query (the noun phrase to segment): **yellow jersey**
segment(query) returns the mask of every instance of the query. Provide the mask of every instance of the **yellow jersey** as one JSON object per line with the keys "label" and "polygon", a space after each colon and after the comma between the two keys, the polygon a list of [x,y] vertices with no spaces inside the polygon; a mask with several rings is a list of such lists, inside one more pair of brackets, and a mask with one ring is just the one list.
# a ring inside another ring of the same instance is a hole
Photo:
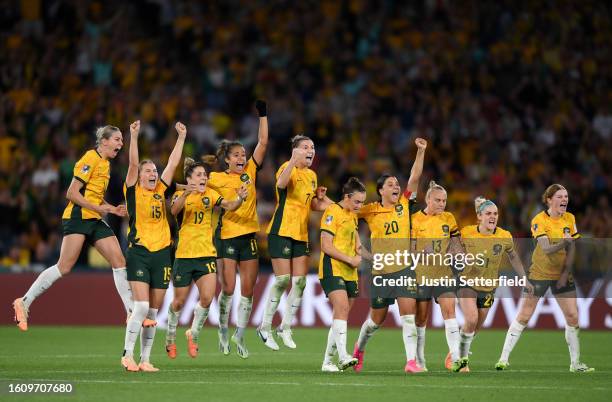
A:
{"label": "yellow jersey", "polygon": [[[485,263],[481,264],[475,263],[471,265],[466,265],[459,276],[469,279],[481,278],[486,279],[497,279],[499,276],[499,268],[503,260],[504,254],[513,251],[514,247],[513,239],[511,233],[499,227],[496,228],[492,234],[484,234],[480,232],[478,225],[470,225],[461,229],[461,236],[466,254],[471,254],[475,256],[480,253]],[[495,290],[494,286],[489,287],[485,286],[469,286],[478,291],[489,292]]]}
{"label": "yellow jersey", "polygon": [[[568,212],[566,212],[558,218],[552,218],[547,211],[542,211],[534,217],[531,223],[531,229],[533,237],[537,240],[540,236],[547,236],[551,245],[556,244],[563,240],[564,235],[568,234],[575,238],[580,238],[577,228],[574,215]],[[567,250],[563,249],[551,254],[546,254],[537,243],[536,247],[532,255],[532,262],[529,274],[529,279],[540,280],[558,280],[563,269]]]}
{"label": "yellow jersey", "polygon": [[236,190],[245,185],[247,186],[248,194],[246,199],[238,209],[234,211],[222,211],[218,223],[221,229],[221,239],[227,239],[237,237],[243,235],[258,232],[259,226],[256,205],[256,175],[260,168],[256,161],[251,157],[247,162],[244,169],[244,173],[240,174],[225,172],[211,172],[207,186],[219,193],[222,197],[229,200],[233,200],[237,198]]}
{"label": "yellow jersey", "polygon": [[427,260],[418,264],[416,268],[416,275],[418,283],[421,283],[424,276],[428,278],[434,278],[453,277],[452,271],[444,258],[447,252],[451,237],[458,237],[460,234],[456,221],[452,213],[446,211],[436,215],[429,215],[424,212],[424,209],[412,214],[412,229],[411,238],[416,240],[416,252],[418,253],[427,248],[431,249],[434,254],[425,254],[421,257]]}
{"label": "yellow jersey", "polygon": [[[95,205],[100,205],[104,202],[104,197],[110,178],[110,162],[103,158],[95,149],[87,151],[84,155],[75,165],[73,172],[73,178],[84,184],[80,191],[86,200]],[[94,211],[82,207],[70,201],[62,214],[62,219],[101,219],[101,215]]]}
{"label": "yellow jersey", "polygon": [[[366,221],[370,230],[371,246],[372,254],[394,254],[399,250],[402,254],[405,250],[410,252],[411,220],[410,207],[414,202],[403,194],[393,207],[384,207],[380,201],[366,204],[358,213],[358,218]],[[384,274],[396,272],[407,267],[395,264],[387,265],[381,270],[372,270],[372,274]]]}
{"label": "yellow jersey", "polygon": [[[276,187],[276,196],[277,204],[271,221],[267,229],[267,233],[291,238],[300,241],[308,242],[308,223],[311,210],[311,200],[316,196],[317,180],[316,172],[306,167],[301,169],[293,167],[290,178],[286,188],[282,189]],[[276,174],[276,180],[280,176],[289,162],[285,162],[278,170]]]}
{"label": "yellow jersey", "polygon": [[128,187],[124,184],[124,192],[129,219],[128,236],[129,246],[138,245],[145,247],[149,252],[155,252],[167,247],[171,244],[171,237],[169,225],[166,216],[166,206],[164,193],[168,186],[160,178],[154,190],[148,190],[141,187],[138,182],[135,185]]}
{"label": "yellow jersey", "polygon": [[[336,249],[349,256],[356,256],[357,216],[355,213],[344,210],[339,204],[335,203],[325,209],[321,222],[321,232],[329,232],[333,237],[333,244]],[[358,275],[357,269],[345,263],[332,258],[321,251],[319,265],[319,278],[334,276],[342,277],[345,281],[358,281]]]}
{"label": "yellow jersey", "polygon": [[[207,187],[203,193],[192,193],[187,196],[185,200],[183,209],[177,214],[178,238],[178,244],[175,256],[177,258],[187,258],[216,257],[217,253],[213,243],[213,237],[212,216],[214,207],[219,205],[224,200],[217,192]],[[172,198],[173,202],[185,192],[183,191],[177,191]]]}

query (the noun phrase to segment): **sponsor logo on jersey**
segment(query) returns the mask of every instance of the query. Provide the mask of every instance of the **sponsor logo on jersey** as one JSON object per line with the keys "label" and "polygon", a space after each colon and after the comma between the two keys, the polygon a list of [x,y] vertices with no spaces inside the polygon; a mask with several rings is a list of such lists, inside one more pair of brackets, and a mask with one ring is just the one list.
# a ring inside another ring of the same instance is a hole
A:
{"label": "sponsor logo on jersey", "polygon": [[537,231],[538,227],[538,224],[537,223],[533,225],[533,230],[536,231]]}
{"label": "sponsor logo on jersey", "polygon": [[162,198],[162,196],[156,193],[153,196],[153,198],[157,200],[161,200]]}
{"label": "sponsor logo on jersey", "polygon": [[502,245],[500,244],[495,244],[493,247],[493,251],[494,255],[499,255],[501,253],[502,249]]}

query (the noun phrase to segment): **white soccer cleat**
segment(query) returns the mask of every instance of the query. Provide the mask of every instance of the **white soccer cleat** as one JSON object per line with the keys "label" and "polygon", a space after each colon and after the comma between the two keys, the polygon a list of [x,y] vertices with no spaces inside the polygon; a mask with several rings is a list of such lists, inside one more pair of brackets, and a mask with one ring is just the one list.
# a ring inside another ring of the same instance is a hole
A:
{"label": "white soccer cleat", "polygon": [[585,364],[581,362],[578,362],[578,363],[570,365],[570,367],[569,371],[573,373],[581,373],[594,372],[595,370],[594,368],[590,367]]}
{"label": "white soccer cleat", "polygon": [[331,362],[326,362],[328,363],[323,363],[321,370],[323,372],[340,372],[340,370],[336,365]]}
{"label": "white soccer cleat", "polygon": [[219,350],[226,356],[230,354],[230,346],[228,336],[228,329],[226,328],[219,328],[218,330],[219,344]]}
{"label": "white soccer cleat", "polygon": [[243,337],[238,337],[236,333],[234,333],[231,338],[231,341],[236,345],[237,351],[238,356],[244,359],[246,359],[249,357],[249,353],[245,343],[245,341]]}
{"label": "white soccer cleat", "polygon": [[292,338],[292,333],[291,329],[288,328],[283,330],[279,327],[276,332],[283,342],[283,344],[287,347],[291,349],[295,349],[296,345]]}
{"label": "white soccer cleat", "polygon": [[340,359],[337,365],[338,369],[341,371],[343,371],[350,367],[354,366],[358,363],[358,359],[353,357],[349,355],[343,359]]}
{"label": "white soccer cleat", "polygon": [[275,351],[279,351],[279,347],[273,336],[272,331],[268,331],[260,328],[257,328],[256,332],[259,337],[264,343],[267,347]]}

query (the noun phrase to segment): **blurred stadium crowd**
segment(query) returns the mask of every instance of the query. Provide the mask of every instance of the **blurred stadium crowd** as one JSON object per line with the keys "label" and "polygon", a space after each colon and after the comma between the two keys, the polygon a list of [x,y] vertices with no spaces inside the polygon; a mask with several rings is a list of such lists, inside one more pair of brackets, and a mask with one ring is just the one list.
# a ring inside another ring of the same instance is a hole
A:
{"label": "blurred stadium crowd", "polygon": [[[580,232],[595,237],[609,237],[612,230],[610,198],[612,157],[612,15],[609,3],[592,1],[498,1],[494,2],[429,0],[409,2],[352,0],[340,1],[144,1],[13,0],[1,2],[0,19],[0,266],[52,265],[58,257],[61,240],[61,215],[74,163],[94,142],[95,127],[107,124],[120,126],[128,142],[129,122],[139,118],[143,123],[142,154],[164,164],[176,138],[172,123],[179,119],[189,127],[185,156],[212,153],[221,139],[241,139],[250,153],[257,139],[257,116],[252,106],[256,96],[268,100],[270,141],[264,168],[258,177],[258,208],[263,229],[274,208],[274,172],[290,154],[289,137],[301,132],[312,137],[318,149],[314,168],[333,199],[346,177],[356,174],[368,183],[369,199],[375,199],[375,180],[380,173],[391,172],[406,180],[415,154],[414,139],[419,135],[429,140],[422,189],[431,178],[449,189],[448,210],[456,214],[460,226],[474,222],[473,198],[484,194],[500,206],[500,225],[518,236],[529,236],[530,219],[542,208],[540,197],[547,185],[558,181],[570,191],[570,210],[576,215]],[[127,144],[112,166],[107,201],[122,203],[122,183],[127,167]],[[123,223],[110,219],[116,233],[125,238]],[[316,239],[319,216],[314,213],[311,238]]]}

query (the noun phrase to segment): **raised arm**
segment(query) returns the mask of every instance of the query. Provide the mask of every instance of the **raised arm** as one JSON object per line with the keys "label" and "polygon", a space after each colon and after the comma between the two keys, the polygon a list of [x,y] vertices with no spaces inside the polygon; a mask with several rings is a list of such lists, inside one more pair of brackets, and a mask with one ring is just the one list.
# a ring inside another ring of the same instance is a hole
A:
{"label": "raised arm", "polygon": [[297,163],[305,158],[307,151],[303,149],[299,148],[295,148],[292,150],[292,154],[291,158],[277,179],[276,186],[280,189],[285,189],[289,182],[293,168],[295,168]]}
{"label": "raised arm", "polygon": [[321,231],[321,251],[330,257],[337,260],[345,263],[351,266],[356,268],[360,265],[362,256],[358,255],[354,256],[349,256],[343,253],[339,250],[333,245],[333,238],[334,236],[330,233],[325,231]]}
{"label": "raised arm", "polygon": [[427,146],[427,141],[421,138],[417,138],[415,141],[417,148],[417,153],[412,167],[411,172],[406,188],[406,192],[415,193],[418,189],[418,185],[423,171],[423,167],[425,151]]}
{"label": "raised arm", "polygon": [[237,195],[236,199],[231,201],[224,198],[220,205],[224,209],[230,211],[234,211],[239,208],[247,197],[248,193],[247,187],[243,185],[242,187],[236,190]]}
{"label": "raised arm", "polygon": [[130,187],[135,185],[138,179],[139,156],[138,147],[138,139],[140,127],[140,121],[138,120],[133,122],[130,126],[130,134],[129,157],[129,163],[128,170],[125,181],[126,186]]}
{"label": "raised arm", "polygon": [[258,112],[259,118],[258,142],[253,152],[252,156],[254,160],[258,166],[262,166],[268,143],[268,128],[267,109],[267,105],[265,101],[261,100],[257,100],[255,103],[255,106]]}
{"label": "raised arm", "polygon": [[311,210],[318,211],[323,211],[334,202],[329,198],[328,198],[326,194],[327,188],[320,185],[316,190],[316,195],[311,201]]}
{"label": "raised arm", "polygon": [[178,134],[177,140],[173,150],[170,155],[167,165],[162,174],[161,179],[166,185],[170,185],[175,172],[176,168],[180,162],[183,148],[186,136],[187,130],[184,124],[180,122],[175,123],[175,128]]}

